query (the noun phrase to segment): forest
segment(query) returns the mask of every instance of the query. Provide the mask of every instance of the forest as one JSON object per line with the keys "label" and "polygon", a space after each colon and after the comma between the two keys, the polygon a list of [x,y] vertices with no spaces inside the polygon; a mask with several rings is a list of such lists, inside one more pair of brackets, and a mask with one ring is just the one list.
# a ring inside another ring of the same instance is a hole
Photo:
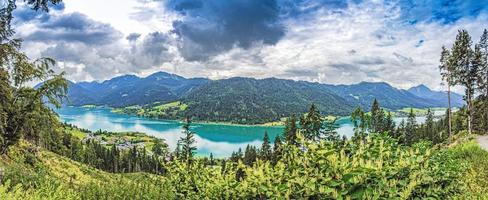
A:
{"label": "forest", "polygon": [[[455,112],[449,107],[442,119],[435,120],[432,111],[427,111],[425,123],[417,123],[412,108],[405,122],[395,124],[389,111],[381,106],[381,102],[374,100],[370,108],[357,108],[350,114],[354,127],[354,136],[350,138],[340,137],[335,130],[335,124],[324,119],[317,104],[310,104],[305,114],[287,116],[284,133],[272,142],[266,133],[261,146],[251,146],[233,153],[230,158],[196,157],[195,134],[191,129],[192,116],[186,116],[181,137],[175,150],[170,150],[163,141],[157,141],[149,148],[135,146],[128,149],[122,149],[93,140],[82,140],[68,130],[75,130],[92,134],[110,134],[79,129],[59,121],[58,116],[48,105],[60,106],[67,92],[68,81],[51,69],[55,61],[48,58],[32,60],[21,52],[21,40],[13,39],[14,31],[10,25],[13,11],[16,7],[15,1],[8,1],[6,9],[0,10],[0,125],[0,199],[7,199],[452,199],[480,199],[488,197],[488,153],[476,143],[475,138],[488,132],[488,30],[484,30],[482,36],[474,45],[467,30],[460,30],[452,47],[440,50],[441,57],[439,67],[443,80],[449,88],[459,86],[465,88],[465,106]],[[58,4],[59,0],[25,1],[35,10],[48,12],[50,4]],[[27,86],[28,81],[43,80],[44,84],[37,88]]]}

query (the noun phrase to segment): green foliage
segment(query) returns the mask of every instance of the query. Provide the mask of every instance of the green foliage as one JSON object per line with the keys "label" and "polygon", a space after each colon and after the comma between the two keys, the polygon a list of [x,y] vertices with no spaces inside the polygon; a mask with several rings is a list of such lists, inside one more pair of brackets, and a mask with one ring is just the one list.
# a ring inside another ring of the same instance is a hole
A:
{"label": "green foliage", "polygon": [[[39,144],[45,144],[51,141],[41,140],[54,136],[59,135],[59,124],[54,113],[43,103],[49,103],[56,106],[60,106],[60,100],[65,96],[67,88],[67,81],[61,76],[64,74],[56,74],[51,68],[56,62],[49,58],[43,58],[32,60],[20,51],[22,42],[18,39],[12,39],[14,32],[10,26],[13,11],[16,7],[16,1],[6,1],[4,7],[0,11],[0,95],[0,136],[0,154],[5,153],[10,146],[16,143],[19,139],[23,137]],[[50,3],[55,4],[61,2],[57,0],[48,0],[46,1],[27,1],[27,5],[31,6],[35,10],[48,10],[47,5]],[[44,81],[44,84],[36,88],[25,86],[32,81]]]}
{"label": "green foliage", "polygon": [[190,128],[191,123],[189,117],[188,119],[187,117],[186,122],[183,126],[183,132],[184,136],[179,139],[178,143],[181,147],[181,153],[179,158],[182,162],[183,161],[187,163],[188,170],[189,169],[193,161],[193,157],[195,153],[197,147],[193,146],[195,142],[194,136],[194,132],[191,131]]}

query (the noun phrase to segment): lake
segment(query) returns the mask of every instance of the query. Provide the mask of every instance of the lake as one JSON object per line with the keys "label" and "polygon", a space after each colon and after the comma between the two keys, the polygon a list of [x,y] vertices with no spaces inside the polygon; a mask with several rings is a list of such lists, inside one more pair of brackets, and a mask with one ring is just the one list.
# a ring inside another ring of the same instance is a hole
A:
{"label": "lake", "polygon": [[[101,129],[113,132],[136,131],[145,133],[156,137],[165,139],[171,150],[175,149],[177,142],[183,135],[181,131],[181,123],[177,121],[152,119],[130,115],[112,113],[110,108],[64,107],[56,110],[62,121],[93,131]],[[219,124],[192,123],[191,130],[195,132],[195,137],[198,156],[209,156],[211,152],[215,157],[222,157],[229,156],[233,151],[237,151],[240,147],[243,151],[248,144],[260,147],[264,133],[267,132],[272,142],[278,134],[282,135],[283,127],[256,126]],[[341,135],[345,135],[350,138],[353,133],[353,127],[348,116],[337,120],[340,127],[336,131]],[[422,117],[418,117],[417,121],[422,123],[426,119]],[[395,118],[394,120],[398,123],[404,118]]]}

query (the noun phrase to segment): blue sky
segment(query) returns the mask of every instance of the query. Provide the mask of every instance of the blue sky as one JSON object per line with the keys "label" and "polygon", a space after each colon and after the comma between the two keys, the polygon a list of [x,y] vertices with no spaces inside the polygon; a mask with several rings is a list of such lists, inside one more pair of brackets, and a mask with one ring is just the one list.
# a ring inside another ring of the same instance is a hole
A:
{"label": "blue sky", "polygon": [[384,81],[398,87],[406,88],[423,83],[433,88],[441,89],[437,66],[441,45],[451,46],[458,29],[468,29],[476,42],[484,28],[488,28],[488,0],[427,0],[423,1],[407,0],[352,0],[346,1],[334,0],[142,0],[65,0],[63,4],[55,6],[49,13],[37,13],[21,5],[15,13],[15,25],[18,36],[24,38],[24,49],[31,58],[46,56],[59,60],[55,70],[67,72],[67,77],[75,81],[108,79],[116,75],[133,74],[144,76],[156,71],[166,71],[189,77],[205,77],[217,79],[239,76],[260,78],[273,77],[337,84],[348,84],[363,81]]}

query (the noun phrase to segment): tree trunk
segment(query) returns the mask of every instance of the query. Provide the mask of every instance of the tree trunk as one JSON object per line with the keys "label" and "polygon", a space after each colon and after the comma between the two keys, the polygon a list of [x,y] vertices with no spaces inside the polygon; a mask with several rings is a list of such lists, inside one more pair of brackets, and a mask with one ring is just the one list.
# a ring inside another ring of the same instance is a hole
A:
{"label": "tree trunk", "polygon": [[452,133],[452,122],[451,105],[451,97],[450,84],[448,79],[448,136],[451,137]]}
{"label": "tree trunk", "polygon": [[468,122],[468,134],[471,134],[472,133],[471,118],[471,106],[472,108],[471,101],[471,94],[468,90],[467,95],[467,106]]}

